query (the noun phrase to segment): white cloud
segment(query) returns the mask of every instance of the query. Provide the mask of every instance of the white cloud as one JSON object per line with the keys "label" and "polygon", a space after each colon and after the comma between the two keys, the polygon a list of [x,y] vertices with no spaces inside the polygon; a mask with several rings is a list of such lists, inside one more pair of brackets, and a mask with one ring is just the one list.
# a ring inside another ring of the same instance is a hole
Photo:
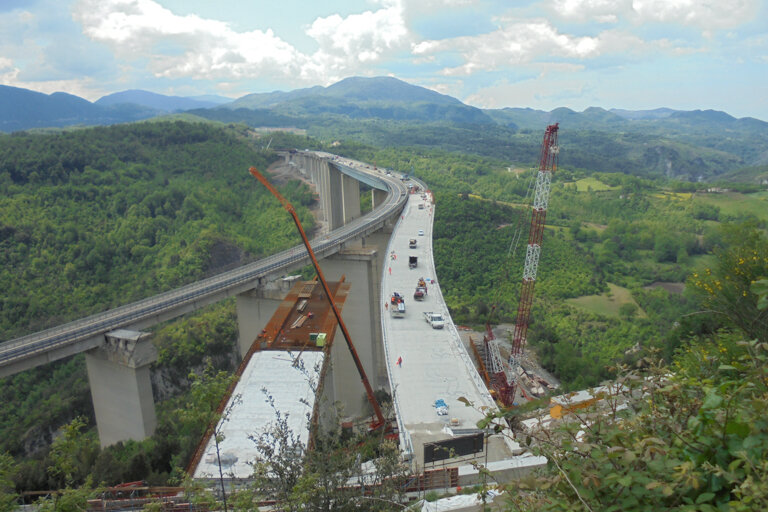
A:
{"label": "white cloud", "polygon": [[11,84],[16,82],[17,77],[19,73],[19,69],[16,67],[11,59],[3,57],[0,57],[0,83],[7,84]]}
{"label": "white cloud", "polygon": [[552,0],[548,10],[561,17],[577,21],[617,22],[622,20],[640,24],[650,22],[655,22],[693,26],[706,32],[714,30],[733,28],[753,19],[759,7],[759,0],[596,0]]}
{"label": "white cloud", "polygon": [[442,72],[447,75],[467,75],[480,70],[490,70],[507,68],[511,65],[526,63],[543,56],[562,58],[576,58],[581,59],[596,56],[600,51],[600,39],[592,37],[579,37],[562,34],[546,20],[501,20],[505,23],[499,30],[486,34],[435,41],[424,41],[413,46],[413,53],[418,56],[425,56],[438,52],[459,52],[465,63],[453,68],[446,68]]}
{"label": "white cloud", "polygon": [[224,80],[253,79],[267,75],[272,79],[288,79],[316,83],[329,83],[349,74],[360,72],[393,53],[410,47],[410,37],[399,1],[383,1],[383,8],[342,17],[336,14],[315,19],[307,28],[307,35],[316,41],[319,49],[311,55],[304,54],[269,30],[235,31],[229,24],[193,15],[178,15],[158,4],[156,0],[77,0],[73,14],[87,36],[110,47],[114,54],[131,62],[147,62],[147,67],[156,77]]}
{"label": "white cloud", "polygon": [[27,89],[45,94],[51,94],[57,92],[65,91],[70,94],[94,101],[109,92],[101,89],[89,78],[84,78],[57,80],[20,80],[21,70],[10,58],[0,57],[0,83],[12,86]]}
{"label": "white cloud", "polygon": [[74,16],[83,26],[84,33],[92,39],[108,45],[116,55],[130,60],[147,59],[149,68],[158,77],[188,77],[204,79],[232,79],[257,76],[262,73],[274,73],[278,75],[295,75],[305,57],[270,31],[235,32],[226,23],[201,18],[195,15],[179,16],[152,0],[79,0],[75,7]]}
{"label": "white cloud", "polygon": [[307,70],[317,74],[323,69],[327,70],[327,79],[333,79],[340,74],[346,74],[362,69],[367,65],[375,64],[394,52],[408,48],[410,44],[410,35],[404,21],[402,8],[398,5],[389,5],[382,9],[349,15],[345,18],[336,14],[326,17],[316,19],[306,31],[307,35],[313,38],[319,44],[319,49],[312,57],[312,63],[308,65]]}
{"label": "white cloud", "polygon": [[700,0],[633,0],[633,8],[639,17],[641,21],[655,21],[671,23],[680,23],[697,27],[706,30],[712,30],[732,28],[751,20],[757,11],[759,4],[758,0],[734,0],[722,1]]}
{"label": "white cloud", "polygon": [[553,0],[551,8],[551,11],[562,17],[579,21],[596,21],[600,23],[613,23],[617,22],[622,14],[626,15],[632,11],[632,0]]}

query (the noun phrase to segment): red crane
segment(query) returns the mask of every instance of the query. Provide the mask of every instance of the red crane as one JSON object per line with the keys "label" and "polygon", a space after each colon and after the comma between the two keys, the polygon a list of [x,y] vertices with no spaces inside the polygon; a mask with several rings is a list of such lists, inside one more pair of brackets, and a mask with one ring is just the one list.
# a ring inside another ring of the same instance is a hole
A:
{"label": "red crane", "polygon": [[536,180],[529,235],[520,296],[510,356],[506,362],[501,359],[497,341],[488,324],[486,328],[486,344],[490,351],[491,385],[498,399],[506,407],[513,405],[517,386],[518,370],[526,339],[540,254],[547,208],[549,199],[552,174],[556,169],[559,150],[557,143],[559,124],[555,123],[546,128],[541,148],[540,163]]}

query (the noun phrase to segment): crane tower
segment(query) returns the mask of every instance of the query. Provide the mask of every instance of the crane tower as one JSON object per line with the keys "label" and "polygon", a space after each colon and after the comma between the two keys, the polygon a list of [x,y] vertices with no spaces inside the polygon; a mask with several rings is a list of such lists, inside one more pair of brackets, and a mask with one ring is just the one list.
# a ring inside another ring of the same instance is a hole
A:
{"label": "crane tower", "polygon": [[520,296],[513,337],[512,348],[508,361],[503,361],[499,352],[498,343],[488,325],[487,329],[486,342],[490,353],[491,385],[500,401],[506,406],[511,406],[514,402],[519,365],[526,339],[540,254],[547,208],[549,199],[552,174],[556,169],[559,150],[557,143],[559,124],[555,124],[547,126],[541,148],[540,163],[536,180],[529,235]]}

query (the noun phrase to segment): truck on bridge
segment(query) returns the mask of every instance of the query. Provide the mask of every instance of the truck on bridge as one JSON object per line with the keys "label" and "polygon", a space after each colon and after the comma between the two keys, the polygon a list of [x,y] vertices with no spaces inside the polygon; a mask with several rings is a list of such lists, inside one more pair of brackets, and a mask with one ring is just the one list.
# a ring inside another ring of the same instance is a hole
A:
{"label": "truck on bridge", "polygon": [[434,312],[423,312],[427,323],[429,323],[433,329],[442,329],[445,324],[444,316],[440,313]]}

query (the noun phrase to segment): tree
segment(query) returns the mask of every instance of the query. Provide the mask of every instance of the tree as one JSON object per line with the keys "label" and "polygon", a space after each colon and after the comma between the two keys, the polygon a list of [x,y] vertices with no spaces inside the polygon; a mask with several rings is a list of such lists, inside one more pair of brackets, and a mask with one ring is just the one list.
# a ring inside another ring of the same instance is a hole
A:
{"label": "tree", "polygon": [[715,313],[726,323],[742,330],[748,338],[768,342],[768,310],[758,308],[758,296],[752,288],[752,283],[768,275],[768,239],[763,232],[752,224],[726,226],[723,230],[724,247],[716,248],[713,252],[716,258],[714,266],[692,275],[688,282],[696,290],[707,313]]}
{"label": "tree", "polygon": [[628,302],[620,305],[619,310],[619,316],[626,318],[632,318],[636,313],[639,307],[633,302]]}
{"label": "tree", "polygon": [[16,469],[14,460],[8,453],[0,453],[0,512],[9,512],[16,509],[18,504],[18,496],[15,491],[15,486],[13,480],[16,473]]}
{"label": "tree", "polygon": [[63,428],[63,433],[53,441],[50,454],[51,465],[48,469],[50,479],[57,483],[58,492],[51,498],[43,498],[37,502],[40,511],[47,512],[72,512],[85,510],[87,501],[96,491],[88,472],[98,453],[99,447],[94,438],[83,431],[86,425],[84,418],[76,418]]}
{"label": "tree", "polygon": [[527,440],[533,452],[548,457],[550,469],[536,480],[536,486],[519,484],[510,501],[517,510],[556,511],[576,510],[599,511],[685,510],[696,511],[747,511],[768,509],[768,426],[761,408],[768,399],[768,347],[754,321],[746,321],[736,307],[750,308],[750,314],[764,314],[768,308],[768,280],[752,278],[758,272],[766,270],[764,235],[743,225],[729,230],[732,245],[717,254],[718,265],[703,277],[694,275],[693,283],[703,290],[704,299],[737,329],[691,339],[675,353],[671,367],[652,354],[642,360],[645,370],[624,370],[609,395],[591,407],[572,412],[557,428],[527,432]]}
{"label": "tree", "polygon": [[535,431],[528,434],[533,452],[548,457],[551,469],[538,479],[534,488],[524,484],[508,486],[515,489],[512,501],[518,510],[564,511],[569,510],[608,511],[680,510],[703,511],[727,510],[736,511],[765,510],[768,504],[768,424],[754,405],[768,400],[767,372],[768,347],[755,341],[743,343],[739,336],[723,334],[713,339],[692,342],[675,356],[674,376],[663,362],[657,361],[644,373],[626,371],[614,386],[615,392],[594,406],[573,413],[556,429]]}
{"label": "tree", "polygon": [[48,468],[48,472],[53,481],[57,483],[59,487],[72,487],[83,483],[99,452],[98,442],[90,435],[83,431],[86,426],[86,420],[79,416],[65,426],[61,435],[54,439],[49,456],[51,464]]}

